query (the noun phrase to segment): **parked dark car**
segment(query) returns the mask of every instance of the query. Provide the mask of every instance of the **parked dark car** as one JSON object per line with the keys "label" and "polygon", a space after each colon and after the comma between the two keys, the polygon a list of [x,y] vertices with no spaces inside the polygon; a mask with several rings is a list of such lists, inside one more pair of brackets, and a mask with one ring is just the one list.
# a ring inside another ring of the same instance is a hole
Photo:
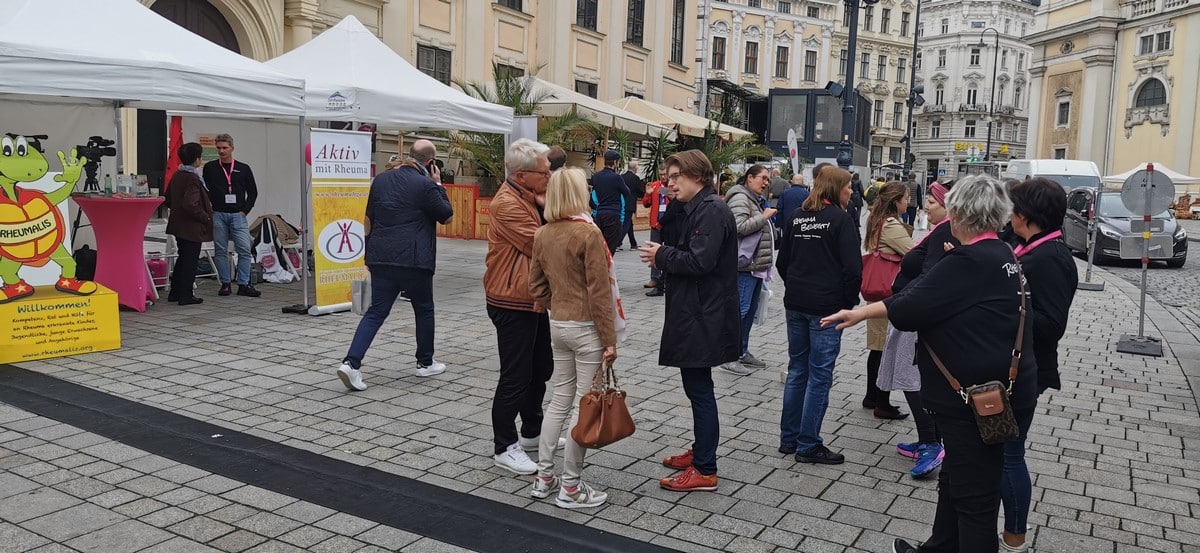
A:
{"label": "parked dark car", "polygon": [[[1100,205],[1096,212],[1098,227],[1096,261],[1111,261],[1120,259],[1120,239],[1122,235],[1132,235],[1130,220],[1141,217],[1130,212],[1122,203],[1119,191],[1104,191],[1101,195]],[[1063,230],[1065,244],[1074,252],[1086,255],[1089,242],[1089,216],[1093,207],[1096,189],[1077,188],[1069,191],[1067,212],[1064,219]],[[1154,220],[1163,220],[1163,232],[1172,235],[1173,249],[1171,257],[1163,260],[1172,268],[1182,267],[1186,261],[1188,242],[1186,232],[1178,223],[1170,209],[1153,216]]]}

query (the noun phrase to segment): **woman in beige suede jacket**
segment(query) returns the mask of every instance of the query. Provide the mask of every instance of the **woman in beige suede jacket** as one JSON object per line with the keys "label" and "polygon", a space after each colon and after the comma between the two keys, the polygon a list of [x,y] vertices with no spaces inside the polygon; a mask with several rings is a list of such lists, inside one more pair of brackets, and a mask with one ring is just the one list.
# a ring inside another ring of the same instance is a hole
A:
{"label": "woman in beige suede jacket", "polygon": [[[864,249],[868,252],[876,251],[901,257],[914,247],[911,227],[901,222],[900,215],[906,212],[909,201],[909,188],[899,181],[891,181],[881,188],[871,207],[864,239]],[[909,416],[890,403],[889,392],[880,390],[876,384],[887,334],[888,323],[886,319],[870,319],[867,324],[867,344],[869,352],[867,366],[867,392],[862,404],[864,408],[872,409],[875,418],[899,420]]]}

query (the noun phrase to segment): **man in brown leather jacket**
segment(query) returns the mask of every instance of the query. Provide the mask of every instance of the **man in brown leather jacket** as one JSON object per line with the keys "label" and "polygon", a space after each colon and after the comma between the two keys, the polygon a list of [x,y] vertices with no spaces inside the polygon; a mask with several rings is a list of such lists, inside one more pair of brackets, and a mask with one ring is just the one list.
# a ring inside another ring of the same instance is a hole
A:
{"label": "man in brown leather jacket", "polygon": [[[488,315],[496,328],[500,366],[500,374],[492,408],[492,421],[494,433],[495,465],[518,474],[534,474],[538,466],[526,455],[526,450],[537,450],[543,418],[542,405],[548,381],[553,371],[548,318],[544,308],[533,299],[529,284],[530,265],[535,231],[543,224],[542,211],[544,196],[551,172],[547,145],[521,138],[509,146],[505,158],[507,178],[491,202],[484,284]],[[519,435],[514,421],[519,414],[522,423]]]}

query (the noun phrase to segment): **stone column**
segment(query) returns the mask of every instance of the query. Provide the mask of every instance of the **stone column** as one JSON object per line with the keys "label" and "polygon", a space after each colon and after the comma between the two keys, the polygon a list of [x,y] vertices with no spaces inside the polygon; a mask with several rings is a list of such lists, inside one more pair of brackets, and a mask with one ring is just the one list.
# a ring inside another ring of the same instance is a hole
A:
{"label": "stone column", "polygon": [[745,13],[739,10],[734,10],[732,14],[733,20],[733,29],[727,47],[729,59],[727,78],[730,82],[739,83],[740,79],[741,70],[744,64],[743,51],[743,42],[742,25]]}
{"label": "stone column", "polygon": [[[838,56],[834,56],[832,45],[833,27],[827,25],[821,27],[821,45],[818,53],[818,85],[822,86],[832,79],[834,73],[837,68],[832,68],[828,60],[839,60],[832,63],[840,63],[840,52],[837,52]],[[823,59],[828,62],[823,64],[819,63]]]}
{"label": "stone column", "polygon": [[[771,88],[772,80],[774,76],[775,45],[774,40],[774,32],[777,16],[766,16],[765,32],[760,42],[760,59],[764,61],[764,65],[760,66],[760,89],[764,94]],[[790,54],[794,54],[795,50],[793,48]]]}
{"label": "stone column", "polygon": [[[1112,135],[1115,120],[1120,116],[1112,113],[1111,98],[1110,94],[1114,77],[1113,70],[1113,55],[1098,55],[1084,57],[1085,67],[1082,94],[1075,94],[1072,100],[1079,103],[1077,112],[1079,116],[1078,152],[1068,152],[1068,158],[1092,160],[1104,171],[1111,171],[1110,162],[1106,150],[1106,140]],[[1116,108],[1123,109],[1124,105]]]}

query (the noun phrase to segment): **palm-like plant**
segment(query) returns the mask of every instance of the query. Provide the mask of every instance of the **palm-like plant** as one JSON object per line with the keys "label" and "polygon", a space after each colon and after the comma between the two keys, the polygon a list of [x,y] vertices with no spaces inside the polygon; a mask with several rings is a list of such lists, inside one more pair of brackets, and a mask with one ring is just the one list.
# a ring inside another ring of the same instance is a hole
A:
{"label": "palm-like plant", "polygon": [[716,124],[712,123],[706,130],[704,137],[693,142],[694,147],[701,150],[709,159],[715,172],[719,173],[734,163],[747,160],[760,159],[769,159],[774,155],[772,151],[764,145],[756,143],[757,136],[753,135],[746,135],[727,141],[722,140],[716,129]]}
{"label": "palm-like plant", "polygon": [[660,179],[659,168],[669,156],[673,154],[678,150],[678,146],[675,141],[671,140],[666,133],[660,133],[659,135],[650,137],[644,144],[648,154],[649,161],[645,169],[643,177],[648,182],[652,182]]}

